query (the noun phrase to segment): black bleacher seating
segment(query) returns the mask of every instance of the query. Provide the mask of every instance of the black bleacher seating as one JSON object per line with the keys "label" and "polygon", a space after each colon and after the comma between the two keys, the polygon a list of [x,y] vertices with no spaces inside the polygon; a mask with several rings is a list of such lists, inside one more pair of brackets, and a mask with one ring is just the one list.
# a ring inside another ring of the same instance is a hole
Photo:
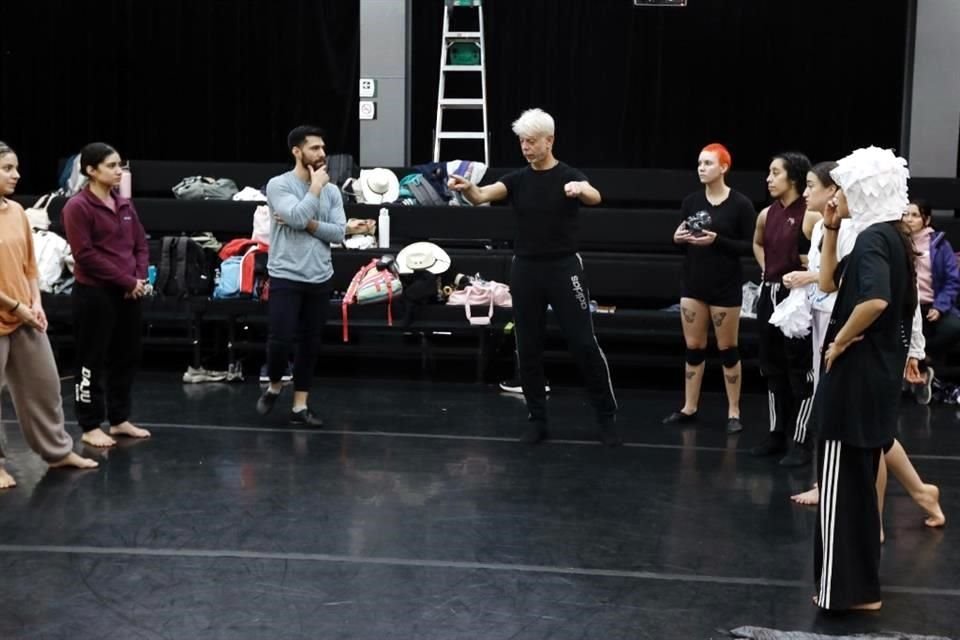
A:
{"label": "black bleacher seating", "polygon": [[[585,169],[586,173],[604,196],[603,206],[583,209],[581,220],[581,247],[592,298],[604,305],[616,305],[616,314],[594,316],[601,341],[624,339],[641,342],[641,348],[610,349],[610,360],[655,363],[660,353],[665,363],[675,366],[682,344],[677,316],[659,310],[678,302],[682,257],[670,240],[679,220],[679,200],[698,187],[694,171],[611,169]],[[334,290],[343,291],[358,268],[381,253],[395,253],[406,243],[429,239],[446,248],[452,257],[452,272],[479,273],[489,279],[508,282],[515,221],[509,206],[457,207],[407,207],[390,204],[392,243],[390,250],[351,251],[334,250]],[[262,188],[269,178],[290,169],[287,164],[147,161],[131,161],[136,209],[150,237],[211,232],[222,240],[249,236],[256,202],[184,201],[173,199],[172,186],[188,175],[228,176],[242,186]],[[263,348],[262,336],[245,341],[236,332],[240,323],[245,327],[265,325],[265,306],[251,300],[154,300],[147,302],[144,317],[154,345],[194,345],[197,365],[203,345],[203,323],[220,323],[227,327],[229,348]],[[493,337],[501,337],[502,326],[511,319],[509,310],[498,309],[491,327],[469,327],[460,308],[435,305],[416,309],[414,316],[406,314],[400,301],[397,311],[398,325],[394,332],[420,333],[415,349],[430,350],[429,333],[436,331],[473,335],[478,345],[451,347],[452,355],[476,357],[478,378],[482,378]],[[387,331],[382,305],[350,308],[351,345],[339,343],[340,311],[331,311],[328,349],[362,353],[365,335]],[[935,208],[960,208],[960,180],[913,178],[911,192],[927,198]],[[729,182],[761,207],[767,199],[763,172],[735,172]],[[935,223],[960,250],[960,219],[937,217]],[[68,326],[69,306],[63,298],[46,297],[48,313]],[[377,218],[379,206],[347,203],[347,217]],[[743,321],[741,346],[749,362],[755,322]],[[60,215],[65,199],[56,199],[49,208],[53,230],[62,232]],[[746,277],[757,282],[760,272],[751,257],[744,258]],[[490,168],[483,183],[493,182],[509,170]],[[378,356],[386,355],[383,344],[374,342],[368,351]],[[161,328],[173,324],[181,329],[169,337]],[[37,197],[17,196],[26,207]],[[394,169],[401,177],[410,170]]]}
{"label": "black bleacher seating", "polygon": [[164,197],[173,198],[172,187],[184,178],[196,175],[232,179],[241,190],[247,186],[262,190],[270,178],[285,172],[291,168],[289,163],[208,162],[180,161],[130,160],[130,166],[134,196]]}

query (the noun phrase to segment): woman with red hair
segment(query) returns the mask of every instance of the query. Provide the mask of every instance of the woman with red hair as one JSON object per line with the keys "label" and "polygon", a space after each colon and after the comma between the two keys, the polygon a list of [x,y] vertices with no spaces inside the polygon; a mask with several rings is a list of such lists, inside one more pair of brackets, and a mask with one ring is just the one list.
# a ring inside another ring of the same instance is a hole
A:
{"label": "woman with red hair", "polygon": [[728,402],[727,433],[741,432],[740,409],[741,368],[738,347],[739,320],[742,298],[742,275],[741,257],[751,255],[756,212],[749,198],[725,185],[725,176],[732,166],[731,154],[723,145],[715,143],[705,146],[698,156],[698,176],[704,188],[685,197],[681,207],[681,222],[674,233],[673,240],[685,255],[683,269],[683,287],[681,297],[682,328],[686,345],[685,396],[683,407],[666,418],[664,424],[683,424],[696,422],[704,370],[709,326],[713,324],[722,365]]}

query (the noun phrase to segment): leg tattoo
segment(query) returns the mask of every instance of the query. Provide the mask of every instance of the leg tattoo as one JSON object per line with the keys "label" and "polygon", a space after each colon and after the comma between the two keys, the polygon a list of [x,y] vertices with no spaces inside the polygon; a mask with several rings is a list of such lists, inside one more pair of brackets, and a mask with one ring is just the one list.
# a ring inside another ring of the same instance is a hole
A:
{"label": "leg tattoo", "polygon": [[730,375],[724,374],[725,380],[726,378],[727,383],[732,384],[736,384],[739,379],[739,375]]}
{"label": "leg tattoo", "polygon": [[685,307],[680,307],[683,315],[684,321],[690,324],[694,323],[696,318],[696,311],[689,309]]}
{"label": "leg tattoo", "polygon": [[719,328],[722,324],[727,315],[726,311],[716,313],[713,317],[713,321],[716,328]]}

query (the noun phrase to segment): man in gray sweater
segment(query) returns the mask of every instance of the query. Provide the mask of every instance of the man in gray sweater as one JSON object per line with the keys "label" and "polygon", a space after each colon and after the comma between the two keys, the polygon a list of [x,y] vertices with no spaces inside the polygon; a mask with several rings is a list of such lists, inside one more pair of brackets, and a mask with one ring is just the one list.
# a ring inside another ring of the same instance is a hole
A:
{"label": "man in gray sweater", "polygon": [[294,394],[290,423],[321,427],[324,423],[307,405],[310,384],[316,364],[330,300],[333,271],[330,244],[343,242],[346,222],[341,194],[337,186],[331,183],[326,168],[324,131],[314,126],[298,126],[289,133],[287,142],[295,161],[294,169],[270,180],[266,188],[268,203],[273,214],[268,265],[269,280],[269,330],[267,352],[267,371],[270,383],[257,402],[257,410],[262,416],[272,409],[282,389],[281,379],[286,369],[290,353],[297,338],[293,374]]}

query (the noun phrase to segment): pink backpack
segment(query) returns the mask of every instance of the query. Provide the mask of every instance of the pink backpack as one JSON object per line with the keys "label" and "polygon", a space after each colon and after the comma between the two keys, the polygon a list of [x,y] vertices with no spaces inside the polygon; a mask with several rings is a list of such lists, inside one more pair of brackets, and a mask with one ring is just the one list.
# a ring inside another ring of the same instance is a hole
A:
{"label": "pink backpack", "polygon": [[343,335],[343,342],[349,342],[348,327],[348,305],[353,304],[369,304],[386,301],[388,326],[392,326],[392,301],[394,297],[402,293],[402,284],[396,273],[389,267],[382,268],[378,266],[380,259],[373,259],[367,264],[360,268],[353,278],[350,284],[341,304]]}

